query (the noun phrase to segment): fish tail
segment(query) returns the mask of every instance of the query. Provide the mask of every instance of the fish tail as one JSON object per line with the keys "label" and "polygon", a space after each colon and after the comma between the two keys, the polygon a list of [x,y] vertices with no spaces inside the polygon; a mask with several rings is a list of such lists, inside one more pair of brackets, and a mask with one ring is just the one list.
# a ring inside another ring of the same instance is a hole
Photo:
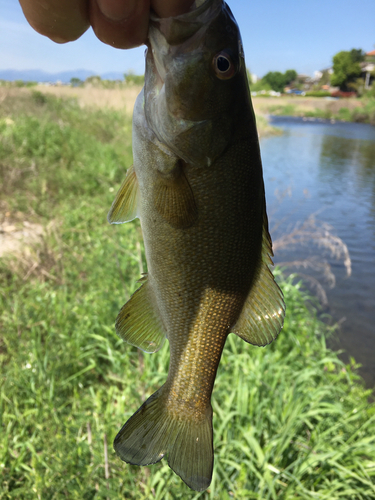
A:
{"label": "fish tail", "polygon": [[162,387],[151,396],[124,425],[114,440],[114,448],[116,452],[123,461],[136,465],[146,465],[153,464],[159,461],[167,454],[168,464],[175,473],[192,489],[199,491],[205,490],[211,482],[213,465],[213,446],[212,413],[211,405],[207,410],[206,415],[200,418],[193,418],[185,413],[178,415],[168,411]]}

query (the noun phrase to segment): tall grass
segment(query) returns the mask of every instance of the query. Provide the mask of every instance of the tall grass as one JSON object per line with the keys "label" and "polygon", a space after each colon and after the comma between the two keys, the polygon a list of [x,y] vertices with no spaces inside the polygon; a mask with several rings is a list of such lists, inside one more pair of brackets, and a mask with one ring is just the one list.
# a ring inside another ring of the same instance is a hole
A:
{"label": "tall grass", "polygon": [[52,229],[45,232],[41,245],[39,264],[30,271],[11,257],[0,259],[0,353],[1,375],[0,398],[0,498],[33,499],[198,499],[366,499],[375,498],[375,408],[355,371],[355,361],[346,367],[326,345],[328,330],[306,304],[308,297],[298,285],[276,273],[281,282],[288,308],[284,329],[276,342],[264,349],[252,347],[233,335],[228,337],[213,393],[215,465],[213,481],[207,492],[191,492],[163,461],[153,466],[141,468],[124,464],[114,454],[111,443],[119,428],[144,400],[164,382],[168,366],[168,343],[155,355],[146,355],[121,341],[114,333],[114,320],[120,307],[135,289],[142,268],[146,268],[138,223],[114,227],[106,224],[105,216],[126,168],[131,164],[129,116],[109,110],[83,111],[74,103],[48,97],[41,104],[35,96],[26,101],[21,109],[17,102],[6,102],[6,116],[0,116],[1,215],[8,220],[36,220]]}

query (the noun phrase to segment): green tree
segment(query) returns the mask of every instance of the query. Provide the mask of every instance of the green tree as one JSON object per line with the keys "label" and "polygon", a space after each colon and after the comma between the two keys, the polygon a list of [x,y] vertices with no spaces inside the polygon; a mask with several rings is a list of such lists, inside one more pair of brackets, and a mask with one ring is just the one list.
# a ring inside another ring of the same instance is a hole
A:
{"label": "green tree", "polygon": [[102,86],[102,80],[100,76],[98,75],[94,75],[87,78],[86,77],[85,83],[94,86]]}
{"label": "green tree", "polygon": [[73,77],[70,79],[70,83],[72,87],[78,87],[83,85],[83,81],[79,78],[75,77]]}
{"label": "green tree", "polygon": [[297,73],[295,70],[291,69],[290,69],[286,71],[284,75],[285,77],[285,85],[289,84],[297,79]]}
{"label": "green tree", "polygon": [[282,92],[285,86],[285,75],[280,72],[268,72],[262,79],[262,81],[269,84],[273,91]]}
{"label": "green tree", "polygon": [[361,75],[361,68],[359,62],[364,59],[364,55],[360,49],[352,49],[352,51],[342,51],[336,54],[333,58],[333,73],[331,77],[331,84],[334,86],[339,86],[341,91],[348,91],[350,88],[350,84],[356,80]]}
{"label": "green tree", "polygon": [[264,79],[261,79],[254,83],[250,83],[250,90],[253,92],[258,92],[264,90],[264,91],[268,91],[272,90],[271,86],[266,82],[265,83]]}
{"label": "green tree", "polygon": [[352,49],[350,52],[352,59],[355,62],[363,62],[365,59],[366,53],[361,49]]}
{"label": "green tree", "polygon": [[280,72],[269,72],[262,78],[262,82],[266,83],[270,86],[272,90],[279,92],[283,92],[285,86],[296,80],[297,76],[297,72],[292,69],[288,69],[284,74]]}
{"label": "green tree", "polygon": [[132,72],[132,71],[128,71],[130,72],[124,73],[124,79],[125,83],[129,84],[140,85],[144,85],[144,75],[137,75]]}

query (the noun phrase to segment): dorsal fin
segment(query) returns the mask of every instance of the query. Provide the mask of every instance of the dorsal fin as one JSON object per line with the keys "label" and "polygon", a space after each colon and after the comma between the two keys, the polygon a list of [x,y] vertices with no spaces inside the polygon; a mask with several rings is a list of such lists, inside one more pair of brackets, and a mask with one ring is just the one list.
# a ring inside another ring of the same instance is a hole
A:
{"label": "dorsal fin", "polygon": [[248,343],[259,346],[264,346],[272,342],[278,335],[283,325],[285,314],[285,305],[282,292],[275,281],[269,265],[273,265],[271,257],[273,255],[271,238],[268,231],[268,222],[266,213],[264,209],[262,243],[262,255],[260,268],[246,300],[241,313],[234,327],[231,331],[236,334]]}
{"label": "dorsal fin", "polygon": [[137,212],[139,197],[139,192],[138,181],[134,169],[133,164],[128,171],[124,180],[119,190],[116,195],[115,199],[107,216],[107,219],[110,224],[119,224],[131,221],[138,216]]}

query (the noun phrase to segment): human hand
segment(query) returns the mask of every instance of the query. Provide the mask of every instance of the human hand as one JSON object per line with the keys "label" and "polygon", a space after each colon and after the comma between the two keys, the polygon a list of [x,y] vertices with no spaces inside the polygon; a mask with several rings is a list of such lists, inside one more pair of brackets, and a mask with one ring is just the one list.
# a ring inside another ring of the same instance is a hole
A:
{"label": "human hand", "polygon": [[154,10],[158,16],[163,17],[175,16],[188,11],[194,0],[19,0],[25,16],[29,23],[36,31],[58,43],[64,43],[78,39],[91,25],[96,35],[101,41],[114,47],[124,49],[134,47],[145,43],[147,36],[150,7]]}

